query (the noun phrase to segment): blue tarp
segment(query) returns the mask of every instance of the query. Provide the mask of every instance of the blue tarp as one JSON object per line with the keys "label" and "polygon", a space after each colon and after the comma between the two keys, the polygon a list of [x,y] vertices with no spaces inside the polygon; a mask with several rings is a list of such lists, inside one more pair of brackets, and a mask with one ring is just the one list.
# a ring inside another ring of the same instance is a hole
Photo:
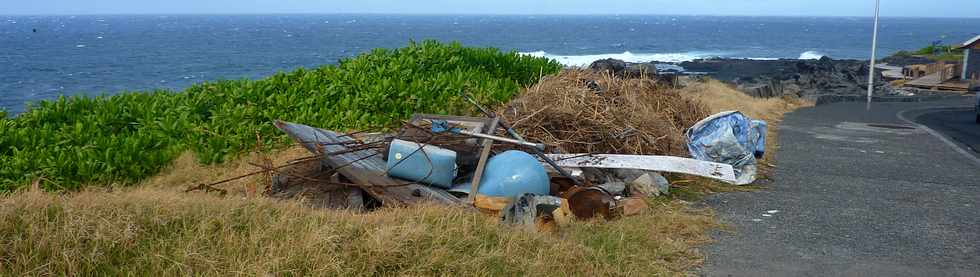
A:
{"label": "blue tarp", "polygon": [[686,132],[687,144],[690,153],[694,159],[730,164],[734,167],[738,185],[748,184],[754,181],[756,170],[756,159],[764,156],[767,124],[760,120],[752,120],[741,113],[736,111],[729,111],[716,114],[702,120],[697,123]]}

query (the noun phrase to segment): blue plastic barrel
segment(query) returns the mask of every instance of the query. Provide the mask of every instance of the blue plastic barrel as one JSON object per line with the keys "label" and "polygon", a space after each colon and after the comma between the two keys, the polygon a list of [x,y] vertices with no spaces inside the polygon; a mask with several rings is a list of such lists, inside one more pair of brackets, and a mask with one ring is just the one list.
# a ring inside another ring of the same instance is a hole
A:
{"label": "blue plastic barrel", "polygon": [[515,197],[528,193],[539,195],[549,195],[550,191],[550,179],[545,169],[537,159],[529,154],[521,151],[511,150],[494,156],[488,160],[478,191],[483,195],[498,197]]}

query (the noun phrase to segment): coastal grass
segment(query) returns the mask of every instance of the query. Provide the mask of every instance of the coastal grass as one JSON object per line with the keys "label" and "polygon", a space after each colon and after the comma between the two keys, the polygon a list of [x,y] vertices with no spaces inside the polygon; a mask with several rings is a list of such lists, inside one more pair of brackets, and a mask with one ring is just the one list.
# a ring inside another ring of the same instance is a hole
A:
{"label": "coastal grass", "polygon": [[128,187],[109,191],[105,189],[87,190],[63,195],[32,191],[23,191],[0,197],[0,275],[136,275],[169,276],[205,275],[368,276],[386,275],[515,276],[539,275],[624,276],[665,276],[684,272],[701,263],[701,255],[693,246],[708,242],[706,230],[714,227],[711,211],[694,209],[682,203],[650,199],[651,209],[635,216],[615,221],[577,222],[563,226],[558,234],[526,232],[498,224],[496,218],[456,208],[424,205],[406,208],[386,208],[368,213],[317,209],[292,201],[276,201],[260,198],[220,197],[204,194],[187,194],[170,189],[155,187]]}
{"label": "coastal grass", "polygon": [[285,136],[271,125],[272,120],[279,119],[341,131],[389,128],[415,113],[472,114],[476,111],[459,93],[465,90],[487,105],[495,106],[507,101],[524,87],[532,85],[542,76],[558,72],[562,66],[551,59],[531,57],[490,48],[468,48],[456,43],[426,41],[398,49],[379,49],[342,61],[337,65],[279,73],[261,80],[231,80],[201,83],[182,91],[125,92],[112,96],[86,97],[78,96],[40,102],[28,107],[27,111],[12,118],[0,118],[0,191],[10,191],[40,178],[42,187],[49,190],[73,190],[85,185],[124,185],[136,183],[157,173],[185,151],[193,151],[202,164],[220,163],[234,158],[260,145],[284,146]]}

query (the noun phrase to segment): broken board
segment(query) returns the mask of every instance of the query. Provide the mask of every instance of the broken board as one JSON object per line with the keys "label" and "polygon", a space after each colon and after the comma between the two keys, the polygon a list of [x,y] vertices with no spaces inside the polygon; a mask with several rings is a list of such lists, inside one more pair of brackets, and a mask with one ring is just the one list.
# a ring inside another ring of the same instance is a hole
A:
{"label": "broken board", "polygon": [[688,174],[715,179],[734,184],[736,179],[733,167],[727,164],[704,161],[694,159],[668,156],[627,155],[605,154],[547,154],[546,157],[553,159],[560,167],[587,168],[631,169]]}
{"label": "broken board", "polygon": [[[391,178],[385,175],[386,165],[377,149],[367,149],[359,151],[336,155],[325,156],[322,160],[323,164],[332,168],[358,185],[366,192],[386,205],[402,206],[416,204],[427,200],[445,204],[458,205],[465,205],[463,201],[443,190]],[[344,144],[356,141],[353,138],[334,132],[299,124],[276,121],[275,126],[287,134],[294,140],[315,154],[336,153],[351,150]]]}

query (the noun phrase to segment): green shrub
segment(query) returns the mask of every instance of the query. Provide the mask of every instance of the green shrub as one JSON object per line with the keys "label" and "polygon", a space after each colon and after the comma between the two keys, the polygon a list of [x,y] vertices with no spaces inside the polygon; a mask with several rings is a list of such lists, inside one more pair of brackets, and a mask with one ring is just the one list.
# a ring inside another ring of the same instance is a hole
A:
{"label": "green shrub", "polygon": [[953,45],[932,45],[913,51],[901,50],[892,55],[898,57],[906,57],[919,56],[927,58],[933,61],[940,61],[955,62],[963,59],[964,51],[963,49],[957,49],[957,46]]}
{"label": "green shrub", "polygon": [[963,49],[957,49],[957,47],[952,45],[931,45],[918,50],[913,54],[920,55],[938,55],[959,54],[963,54]]}
{"label": "green shrub", "polygon": [[471,114],[475,111],[458,95],[464,88],[486,104],[497,105],[513,97],[521,87],[530,86],[544,74],[560,71],[561,65],[552,60],[524,56],[491,48],[466,48],[457,43],[443,44],[432,40],[393,50],[379,49],[342,61],[337,65],[276,74],[263,80],[232,80],[202,83],[177,93],[168,91],[131,92],[99,97],[64,97],[31,105],[26,112],[13,118],[0,119],[0,190],[9,191],[39,177],[45,177],[47,189],[74,189],[83,184],[119,182],[129,184],[156,173],[183,151],[193,150],[203,163],[218,163],[254,148],[258,136],[264,145],[282,143],[284,136],[271,126],[271,121],[279,119],[339,130],[387,128],[415,113]]}

